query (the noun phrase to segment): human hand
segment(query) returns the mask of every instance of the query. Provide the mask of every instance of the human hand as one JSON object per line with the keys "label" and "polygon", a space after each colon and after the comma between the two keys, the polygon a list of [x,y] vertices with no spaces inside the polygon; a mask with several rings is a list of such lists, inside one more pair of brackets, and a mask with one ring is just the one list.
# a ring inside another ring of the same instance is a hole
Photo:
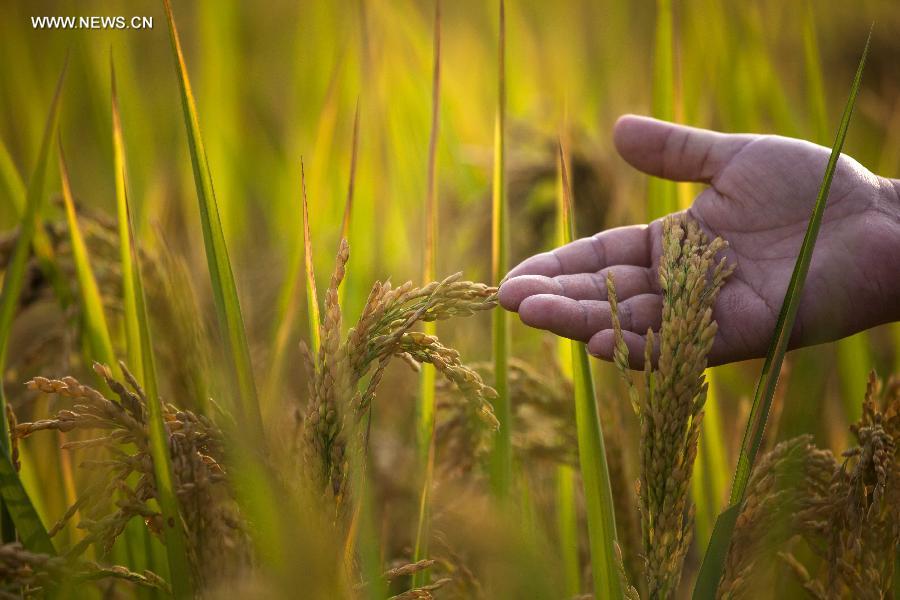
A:
{"label": "human hand", "polygon": [[[615,124],[614,142],[622,158],[645,173],[678,181],[702,182],[709,185],[686,211],[712,239],[718,235],[730,244],[723,254],[737,265],[735,272],[727,279],[713,310],[719,329],[708,360],[711,365],[764,356],[768,348],[831,150],[805,141],[772,135],[726,134],[676,125],[644,117],[626,115]],[[642,366],[646,330],[660,327],[662,299],[658,278],[662,227],[662,218],[651,223],[608,230],[525,260],[510,272],[500,288],[499,302],[528,325],[587,343],[591,354],[611,361],[614,343],[605,279],[610,271],[616,283],[624,337],[634,369]],[[790,342],[792,348],[834,340],[879,324],[900,319],[900,183],[875,175],[844,154],[838,162]]]}

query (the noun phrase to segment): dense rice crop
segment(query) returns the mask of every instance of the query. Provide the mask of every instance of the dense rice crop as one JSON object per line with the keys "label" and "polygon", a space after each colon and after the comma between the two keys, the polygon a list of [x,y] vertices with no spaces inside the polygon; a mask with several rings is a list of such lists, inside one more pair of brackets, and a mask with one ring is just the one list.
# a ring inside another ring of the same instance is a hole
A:
{"label": "dense rice crop", "polygon": [[[278,3],[264,10],[236,0],[169,1],[142,6],[98,0],[76,7],[49,1],[45,15],[146,12],[152,28],[38,27],[36,8],[13,2],[0,8],[0,404],[0,597],[485,598],[883,598],[895,595],[900,524],[900,382],[900,329],[891,323],[841,341],[786,353],[841,148],[883,176],[900,170],[900,88],[890,67],[900,53],[890,33],[900,11],[877,1],[853,7],[807,3],[529,2]],[[613,365],[592,359],[585,340],[561,340],[525,327],[498,306],[504,275],[521,258],[614,226],[647,221],[688,207],[701,186],[635,175],[611,150],[611,122],[626,111],[720,129],[769,132],[825,141],[834,128],[838,133],[813,211],[798,226],[808,235],[788,258],[795,267],[766,359],[711,368],[719,290],[740,273],[741,257],[687,212],[660,220],[657,259],[645,269],[650,287],[659,290],[659,314],[637,353],[628,275],[610,268],[594,274],[608,316]]]}

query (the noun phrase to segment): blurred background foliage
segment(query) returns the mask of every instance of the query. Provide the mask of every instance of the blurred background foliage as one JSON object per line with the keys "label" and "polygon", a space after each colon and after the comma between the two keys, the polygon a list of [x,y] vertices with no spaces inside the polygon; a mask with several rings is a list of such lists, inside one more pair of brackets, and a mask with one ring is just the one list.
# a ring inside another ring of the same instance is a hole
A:
{"label": "blurred background foliage", "polygon": [[[302,293],[302,238],[299,224],[300,158],[305,160],[316,267],[323,286],[337,245],[347,191],[354,112],[360,110],[359,157],[350,239],[352,259],[344,294],[351,323],[361,309],[374,279],[418,280],[421,276],[431,96],[432,2],[369,0],[326,2],[204,0],[174,4],[258,375],[268,372],[274,337],[295,294]],[[16,170],[25,181],[33,168],[50,96],[67,51],[71,57],[59,124],[76,200],[83,213],[114,215],[115,205],[110,116],[109,58],[114,55],[129,172],[129,191],[139,237],[147,252],[184,262],[183,278],[159,284],[195,288],[208,330],[214,321],[189,156],[161,3],[147,0],[8,0],[0,5],[0,137]],[[553,246],[557,186],[556,139],[568,139],[579,235],[645,220],[647,178],[631,169],[614,153],[610,133],[617,115],[652,112],[657,2],[617,0],[509,1],[507,5],[507,172],[512,263]],[[895,68],[900,56],[900,11],[892,1],[814,2],[696,0],[673,3],[674,119],[694,126],[802,137],[829,146],[869,24],[876,21],[868,67],[845,151],[881,176],[900,176],[900,81]],[[467,279],[487,281],[490,274],[490,184],[496,87],[497,6],[482,0],[457,0],[443,3],[441,115],[437,162],[439,214],[437,277],[463,270]],[[792,352],[767,434],[772,442],[809,431],[822,447],[843,448],[871,367],[884,374],[900,368],[900,334],[893,324],[843,342]],[[715,369],[715,395],[730,472],[760,364],[753,362]],[[604,430],[616,429],[628,463],[635,425],[617,377],[608,365],[595,365]],[[133,15],[153,17],[153,29],[125,31],[35,30],[29,20],[36,15]],[[7,387],[18,411],[27,394],[16,384],[32,376],[22,347],[54,317],[46,315],[16,322]],[[489,358],[489,316],[437,330],[470,361]],[[384,402],[374,436],[386,447],[413,443],[411,402]],[[296,341],[306,335],[305,318],[295,318],[276,390],[286,396],[300,396],[303,386]],[[547,353],[548,336],[514,324],[512,356],[539,365]],[[396,367],[389,372],[390,397],[415,396],[415,377]],[[42,514],[59,515],[62,501],[45,492],[33,494]],[[13,229],[18,219],[9,198],[0,201],[0,230]],[[175,348],[161,372],[178,370],[179,350]],[[182,327],[157,312],[157,328]],[[689,200],[698,189],[683,185],[679,198]],[[216,397],[215,364],[206,393]],[[62,218],[61,206],[55,202],[48,220]],[[51,170],[49,189],[60,190],[57,174]],[[54,375],[69,373],[60,362]]]}

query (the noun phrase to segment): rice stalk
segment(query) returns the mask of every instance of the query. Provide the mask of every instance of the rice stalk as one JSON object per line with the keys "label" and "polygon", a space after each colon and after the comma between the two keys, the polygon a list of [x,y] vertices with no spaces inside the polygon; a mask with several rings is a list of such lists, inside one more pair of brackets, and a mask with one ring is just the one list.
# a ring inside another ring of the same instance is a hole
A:
{"label": "rice stalk", "polygon": [[[556,501],[558,542],[564,568],[565,592],[568,597],[575,597],[581,592],[581,568],[579,552],[579,541],[575,490],[576,482],[576,471],[571,465],[561,464],[556,469]],[[556,234],[554,242],[556,246],[561,246],[572,241],[573,236],[569,226],[571,216],[567,199],[567,192],[563,174],[564,170],[568,171],[568,166],[562,162],[569,158],[561,150],[559,159],[558,178],[558,192],[556,196]],[[573,342],[559,338],[557,342],[557,359],[565,377],[571,382],[573,365]]]}
{"label": "rice stalk", "polygon": [[[15,431],[16,438],[24,438],[43,431],[100,431],[99,436],[68,441],[62,447],[70,451],[100,449],[109,453],[107,458],[89,458],[80,463],[83,469],[97,472],[100,476],[80,490],[79,497],[54,526],[53,533],[59,531],[78,511],[82,516],[78,526],[86,532],[85,537],[64,552],[68,559],[77,559],[92,545],[102,555],[107,554],[132,520],[138,517],[156,535],[164,538],[169,559],[170,583],[175,597],[191,597],[193,582],[199,590],[243,564],[246,550],[244,527],[234,510],[230,492],[225,485],[224,455],[227,441],[222,432],[210,419],[157,401],[162,412],[159,416],[166,453],[161,458],[156,450],[159,431],[152,424],[155,412],[149,395],[122,365],[127,385],[115,379],[107,366],[95,364],[94,369],[116,396],[116,401],[69,376],[56,380],[37,376],[27,383],[29,389],[55,395],[72,404],[45,419],[17,424]],[[168,513],[166,494],[177,495],[185,516]],[[168,477],[160,475],[162,461],[172,469]],[[182,535],[180,540],[172,535],[173,530]]]}
{"label": "rice stalk", "polygon": [[[885,385],[871,372],[859,420],[849,427],[857,443],[838,457],[813,445],[811,436],[805,435],[782,443],[761,458],[748,483],[746,498],[734,531],[718,591],[718,597],[752,597],[766,591],[774,569],[780,561],[789,568],[809,595],[822,600],[847,597],[879,599],[890,597],[897,546],[900,536],[896,524],[900,514],[900,463],[897,455],[900,436],[900,379],[892,376]],[[796,537],[802,538],[818,562],[802,561],[789,550],[788,541]]]}
{"label": "rice stalk", "polygon": [[[424,559],[428,554],[428,543],[430,512],[430,498],[434,469],[435,439],[435,393],[436,371],[431,365],[423,365],[420,372],[419,393],[416,409],[417,425],[417,443],[421,490],[413,556],[414,563]],[[433,31],[433,68],[431,124],[428,151],[426,204],[425,209],[425,244],[423,260],[423,285],[435,278],[438,237],[437,154],[440,116],[441,32],[441,1],[436,0],[435,5]],[[429,584],[429,572],[423,570],[413,575],[412,584],[414,588]],[[430,322],[423,325],[423,332],[427,335],[436,336],[436,323]]]}
{"label": "rice stalk", "polygon": [[[0,374],[5,373],[6,369],[8,347],[13,318],[17,310],[24,280],[27,260],[43,208],[47,168],[53,137],[56,131],[62,87],[66,71],[67,62],[63,67],[51,103],[35,169],[27,189],[24,212],[19,229],[19,234],[7,265],[0,291]],[[45,529],[19,479],[10,454],[9,428],[6,416],[8,408],[2,380],[0,376],[0,447],[4,456],[0,457],[0,476],[3,484],[0,490],[3,501],[0,505],[0,537],[4,543],[15,541],[16,530],[26,544],[26,549],[53,554],[53,548]]]}
{"label": "rice stalk", "polygon": [[[649,598],[672,598],[677,591],[693,531],[693,512],[688,495],[707,392],[703,371],[718,327],[712,317],[712,308],[723,283],[735,267],[723,258],[717,262],[714,257],[728,245],[719,238],[709,242],[697,223],[673,215],[664,221],[659,277],[663,295],[662,322],[658,336],[648,329],[646,338],[643,394],[638,392],[628,369],[628,350],[622,334],[615,285],[611,275],[606,279],[616,339],[615,363],[628,387],[633,406],[640,420],[641,432],[641,468],[639,495],[643,535],[643,547]],[[651,365],[658,338],[658,366]]]}
{"label": "rice stalk", "polygon": [[862,74],[868,54],[871,35],[870,31],[850,91],[809,223],[779,315],[764,365],[756,389],[744,436],[732,486],[729,508],[717,520],[694,590],[695,597],[707,597],[712,594],[722,572],[726,551],[756,456],[759,450],[787,347],[799,307],[799,300],[811,260],[837,162],[846,136],[854,105],[859,92]]}
{"label": "rice stalk", "polygon": [[456,350],[445,347],[436,337],[411,329],[417,324],[473,314],[496,306],[496,288],[461,280],[460,273],[417,288],[410,281],[394,289],[388,282],[375,282],[359,320],[342,341],[342,313],[337,297],[337,290],[344,276],[349,255],[349,244],[344,240],[337,255],[335,266],[326,295],[324,316],[320,328],[321,346],[315,356],[303,345],[304,363],[310,380],[309,401],[303,421],[303,459],[309,480],[317,495],[331,499],[339,516],[346,514],[351,452],[362,452],[366,448],[368,436],[367,416],[388,363],[398,357],[416,364],[429,363],[468,399],[470,412],[494,429],[499,425],[490,406],[496,392],[485,384],[477,373],[463,365]]}
{"label": "rice stalk", "polygon": [[[672,6],[671,0],[656,0],[656,22],[652,93],[652,116],[663,120],[672,121],[675,117],[674,40]],[[648,182],[647,212],[646,217],[648,221],[676,212],[678,208],[676,183],[651,176]]]}
{"label": "rice stalk", "polygon": [[240,304],[217,205],[207,158],[200,132],[199,120],[177,29],[169,0],[163,0],[181,93],[182,105],[200,211],[206,254],[219,327],[237,386],[237,398],[234,408],[241,421],[247,423],[250,437],[260,442],[263,438],[261,417],[248,344]]}
{"label": "rice stalk", "polygon": [[[620,570],[616,561],[617,536],[614,510],[607,458],[602,429],[597,407],[594,383],[585,343],[571,341],[571,349],[574,398],[580,469],[582,477],[588,526],[589,545],[595,598],[621,598],[630,586],[620,578]],[[562,183],[564,232],[569,240],[574,239],[575,233],[574,211],[566,166],[566,157],[561,142],[559,147],[559,160]]]}
{"label": "rice stalk", "polygon": [[[505,311],[495,311],[492,316],[492,341],[494,368],[494,386],[497,396],[493,402],[494,412],[499,422],[499,431],[495,437],[490,463],[490,474],[492,490],[497,498],[504,502],[508,497],[512,483],[511,413],[508,389],[508,368],[509,346],[508,316]],[[505,178],[505,129],[506,95],[505,52],[505,0],[499,0],[498,71],[498,92],[495,122],[492,200],[492,281],[499,282],[508,270],[508,223]]]}

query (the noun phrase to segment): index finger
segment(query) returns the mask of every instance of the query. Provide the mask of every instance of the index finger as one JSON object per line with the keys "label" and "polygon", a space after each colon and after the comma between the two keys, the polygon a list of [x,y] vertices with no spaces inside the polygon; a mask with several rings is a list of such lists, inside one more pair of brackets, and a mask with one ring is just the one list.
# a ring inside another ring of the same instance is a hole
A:
{"label": "index finger", "polygon": [[606,230],[593,236],[577,240],[548,252],[538,254],[526,259],[508,273],[506,279],[523,275],[540,275],[548,277],[555,277],[560,275],[595,272],[610,266],[621,265],[631,265],[645,267],[651,266],[651,248],[648,225],[635,225]]}

